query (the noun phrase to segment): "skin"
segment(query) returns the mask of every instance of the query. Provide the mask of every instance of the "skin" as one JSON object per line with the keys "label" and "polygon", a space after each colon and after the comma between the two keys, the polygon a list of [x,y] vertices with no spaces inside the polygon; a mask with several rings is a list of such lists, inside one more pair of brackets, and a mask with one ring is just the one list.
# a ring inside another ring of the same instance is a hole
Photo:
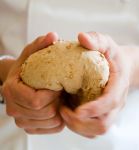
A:
{"label": "skin", "polygon": [[[5,75],[0,77],[3,82],[3,85],[2,92],[6,102],[6,106],[7,114],[10,116],[14,117],[16,123],[18,127],[23,128],[27,133],[34,134],[54,133],[59,132],[63,129],[64,125],[63,121],[60,115],[58,110],[59,104],[59,97],[61,92],[57,92],[49,90],[35,90],[30,87],[26,86],[20,79],[20,71],[21,65],[27,57],[31,55],[33,53],[50,45],[54,42],[58,40],[58,37],[56,33],[49,33],[45,36],[42,36],[38,38],[30,44],[25,47],[25,48],[17,60],[12,60],[12,64],[10,68],[5,69]],[[8,69],[10,69],[10,70],[6,78],[5,77]]]}
{"label": "skin", "polygon": [[106,57],[109,63],[110,67],[110,74],[109,81],[101,96],[95,100],[82,105],[78,107],[73,111],[67,107],[65,106],[61,107],[61,115],[62,117],[69,129],[83,136],[90,138],[106,133],[118,115],[118,113],[124,105],[124,104],[126,100],[129,87],[130,83],[131,73],[132,64],[128,61],[128,55],[123,51],[122,51],[121,47],[116,44],[109,36],[98,33],[93,32],[91,33],[80,33],[78,37],[80,43],[83,47],[94,50],[97,50],[103,53]]}
{"label": "skin", "polygon": [[[125,103],[129,87],[136,87],[139,85],[138,83],[139,63],[138,57],[139,55],[139,47],[134,47],[118,46],[109,36],[100,34],[101,33],[90,32],[92,33],[79,33],[78,39],[81,45],[89,50],[91,49],[97,50],[103,53],[106,57],[109,63],[110,67],[110,74],[109,81],[101,96],[97,99],[95,101],[91,101],[78,107],[74,111],[63,105],[59,107],[60,96],[61,92],[56,92],[48,90],[35,90],[23,84],[19,77],[21,65],[28,56],[37,51],[52,44],[53,42],[58,40],[57,34],[53,33],[49,33],[48,35],[40,37],[30,44],[26,46],[19,58],[16,60],[7,59],[7,60],[0,61],[0,69],[0,78],[3,83],[2,93],[5,99],[6,103],[7,114],[14,117],[17,126],[23,128],[27,133],[34,134],[44,134],[60,132],[63,128],[65,124],[70,129],[74,132],[83,136],[90,138],[103,134],[108,131],[109,128],[112,124],[118,115],[118,112],[121,110]],[[9,68],[7,63],[11,64]],[[129,62],[128,60],[132,60]]]}

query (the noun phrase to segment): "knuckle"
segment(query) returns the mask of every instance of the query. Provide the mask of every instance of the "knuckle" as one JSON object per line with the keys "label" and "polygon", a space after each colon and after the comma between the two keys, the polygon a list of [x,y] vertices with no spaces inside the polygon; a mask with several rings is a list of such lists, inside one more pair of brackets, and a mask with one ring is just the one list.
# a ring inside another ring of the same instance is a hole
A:
{"label": "knuckle", "polygon": [[39,42],[42,38],[42,36],[40,36],[36,38],[35,41],[35,42]]}
{"label": "knuckle", "polygon": [[41,42],[43,36],[40,36],[33,41],[33,42],[28,44],[24,49],[24,53],[29,55],[31,53],[32,49],[32,47],[36,46],[37,45]]}
{"label": "knuckle", "polygon": [[64,125],[62,125],[58,127],[55,131],[55,133],[58,133],[62,131],[64,127]]}
{"label": "knuckle", "polygon": [[46,90],[44,94],[46,94],[42,96],[43,101],[45,97],[46,103],[47,105],[51,103],[58,98],[60,94],[49,90],[47,90],[47,92]]}
{"label": "knuckle", "polygon": [[105,122],[101,121],[99,123],[99,129],[98,134],[101,135],[105,134],[108,130],[108,128]]}
{"label": "knuckle", "polygon": [[53,95],[49,92],[49,94],[48,92],[46,96],[47,102],[47,104],[51,103],[54,99]]}
{"label": "knuckle", "polygon": [[28,129],[24,129],[24,131],[28,134],[32,134],[30,135],[36,134],[38,133],[34,131],[36,130]]}
{"label": "knuckle", "polygon": [[62,122],[61,118],[57,118],[53,120],[53,124],[56,126],[60,126],[62,123]]}
{"label": "knuckle", "polygon": [[53,107],[51,107],[51,108],[48,112],[47,114],[48,118],[49,119],[55,117],[57,113],[55,108]]}
{"label": "knuckle", "polygon": [[34,117],[37,118],[35,117],[40,118],[45,119],[43,118],[48,119],[54,118],[57,114],[56,108],[52,107],[46,107],[45,109],[41,110],[37,113],[36,114]]}
{"label": "knuckle", "polygon": [[29,44],[25,46],[24,51],[24,52],[29,50],[32,44],[33,43],[29,43]]}
{"label": "knuckle", "polygon": [[97,115],[98,114],[100,109],[99,106],[95,105],[97,106],[95,107],[91,110],[90,111],[90,115],[92,112],[93,115]]}
{"label": "knuckle", "polygon": [[15,119],[15,121],[16,125],[20,128],[24,128],[24,125],[22,121],[18,119]]}
{"label": "knuckle", "polygon": [[19,114],[16,110],[12,109],[6,108],[6,112],[8,116],[13,116],[14,117],[19,116]]}
{"label": "knuckle", "polygon": [[37,45],[35,44],[41,43],[43,36],[38,36],[40,37],[37,37],[33,43],[33,44]]}
{"label": "knuckle", "polygon": [[64,129],[60,127],[56,129],[55,133],[58,133],[62,131]]}
{"label": "knuckle", "polygon": [[38,110],[42,109],[43,105],[42,107],[41,100],[39,99],[35,99],[30,102],[30,107],[32,107],[32,109],[37,110]]}

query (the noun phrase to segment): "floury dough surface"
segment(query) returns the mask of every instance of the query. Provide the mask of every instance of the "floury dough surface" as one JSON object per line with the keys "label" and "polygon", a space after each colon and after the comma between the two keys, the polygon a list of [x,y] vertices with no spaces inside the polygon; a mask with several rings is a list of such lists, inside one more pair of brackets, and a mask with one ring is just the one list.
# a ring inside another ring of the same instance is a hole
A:
{"label": "floury dough surface", "polygon": [[86,49],[79,45],[79,43],[75,42],[64,41],[60,41],[52,45],[35,53],[28,57],[28,58],[24,63],[22,66],[21,77],[24,83],[36,89],[48,89],[56,91],[59,91],[64,89],[67,93],[75,95],[79,102],[79,104],[89,101],[94,99],[100,95],[108,80],[109,76],[109,66],[107,61],[104,56],[104,55],[97,51],[90,51]]}

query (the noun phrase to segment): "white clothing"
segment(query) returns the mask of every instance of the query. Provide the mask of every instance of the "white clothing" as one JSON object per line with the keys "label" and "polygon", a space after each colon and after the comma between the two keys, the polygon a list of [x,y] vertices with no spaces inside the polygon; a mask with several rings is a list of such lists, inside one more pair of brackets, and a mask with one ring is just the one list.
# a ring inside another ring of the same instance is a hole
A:
{"label": "white clothing", "polygon": [[[47,32],[54,31],[58,32],[61,38],[71,40],[75,40],[78,32],[83,31],[87,32],[90,31],[96,31],[108,34],[114,38],[119,44],[139,44],[139,21],[138,17],[139,11],[139,4],[138,0],[81,0],[72,0],[68,1],[62,0],[57,1],[55,0],[29,0],[31,1],[23,0],[0,0],[0,42],[1,46],[5,49],[12,50],[16,56],[18,55],[27,43],[33,40],[38,36],[46,34]],[[60,133],[54,135],[28,136],[23,133],[21,129],[17,129],[14,124],[12,120],[5,116],[0,118],[0,135],[2,132],[3,135],[7,134],[7,137],[1,136],[8,140],[10,146],[13,144],[13,150],[22,150],[22,148],[25,150],[90,150],[94,149],[97,150],[107,149],[105,150],[139,150],[139,145],[137,139],[139,139],[137,132],[138,132],[139,121],[138,116],[139,116],[139,112],[138,108],[139,104],[138,100],[139,96],[139,92],[136,91],[129,96],[126,106],[121,113],[117,121],[109,131],[106,135],[98,137],[97,139],[92,139],[90,140],[80,136],[73,133],[67,129]],[[0,138],[0,147],[2,147],[2,150],[11,150],[11,147],[7,148],[8,146]],[[11,121],[5,121],[1,129],[1,124],[4,118]],[[19,140],[9,141],[10,136]],[[21,146],[21,148],[16,148],[15,144]],[[16,131],[18,136],[14,136]],[[9,132],[5,133],[3,129]],[[11,131],[8,129],[12,129]]]}
{"label": "white clothing", "polygon": [[19,0],[21,1],[15,0],[1,0],[0,3],[0,48],[1,48],[0,50],[7,49],[5,50],[10,50],[12,54],[16,55],[20,53],[26,43],[26,38],[27,14],[27,0]]}

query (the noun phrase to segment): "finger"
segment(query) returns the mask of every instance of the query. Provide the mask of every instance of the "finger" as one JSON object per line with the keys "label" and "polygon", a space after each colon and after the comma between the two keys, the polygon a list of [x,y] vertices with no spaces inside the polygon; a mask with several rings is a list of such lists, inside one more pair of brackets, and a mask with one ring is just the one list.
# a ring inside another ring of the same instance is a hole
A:
{"label": "finger", "polygon": [[49,33],[45,36],[41,36],[39,37],[34,41],[26,47],[25,48],[21,54],[18,60],[19,62],[23,63],[25,59],[33,53],[46,47],[52,44],[58,40],[58,36],[57,33],[51,32]]}
{"label": "finger", "polygon": [[60,96],[61,92],[57,92],[49,90],[39,90],[37,91],[30,87],[24,84],[20,81],[21,82],[15,82],[17,83],[14,82],[15,87],[11,89],[11,94],[12,92],[15,97],[12,98],[14,98],[14,102],[15,102],[21,106],[22,106],[29,109],[36,110],[43,109],[41,108],[45,107],[51,103],[57,98]]}
{"label": "finger", "polygon": [[48,129],[55,128],[61,125],[62,124],[62,120],[60,116],[58,115],[56,115],[56,116],[50,119],[40,120],[26,119],[20,118],[16,118],[15,121],[16,125],[21,128],[27,128],[32,129],[41,128]]}
{"label": "finger", "polygon": [[30,44],[27,45],[24,49],[21,54],[18,58],[16,62],[12,68],[13,68],[9,73],[8,75],[11,76],[15,77],[13,78],[18,78],[20,77],[21,67],[21,66],[24,62],[29,56],[37,51],[42,49],[52,44],[58,40],[59,39],[57,33],[51,32],[49,33],[45,36],[41,36],[39,37],[34,41]]}
{"label": "finger", "polygon": [[110,56],[113,57],[115,53],[115,50],[119,49],[116,43],[107,35],[103,35],[99,33],[95,32],[92,32],[88,33],[79,33],[78,38],[79,41],[82,46],[88,49],[93,50],[97,50],[104,54],[107,52],[107,54],[108,52]]}
{"label": "finger", "polygon": [[9,116],[12,116],[16,118],[23,118],[28,119],[41,120],[50,119],[56,116],[58,109],[57,111],[58,107],[57,109],[57,103],[56,101],[52,103],[46,107],[40,110],[33,110],[27,109],[23,107],[21,107],[21,106],[11,102],[13,100],[9,101],[11,100],[7,101],[6,107],[6,111]]}
{"label": "finger", "polygon": [[98,41],[96,37],[95,38],[96,34],[96,32],[94,32],[95,34],[94,34],[94,38],[92,37],[87,33],[79,33],[78,38],[79,41],[82,46],[88,49],[93,50],[98,50],[99,48]]}
{"label": "finger", "polygon": [[119,77],[119,73],[117,72],[117,68],[115,68],[115,66],[111,61],[110,66],[111,64],[110,68],[111,68],[109,80],[101,96],[96,99],[95,101],[91,101],[78,107],[76,110],[76,113],[80,115],[80,117],[86,118],[87,117],[97,117],[109,112],[110,111],[115,108],[119,105],[121,104],[121,97],[124,92],[124,91],[122,90],[126,88],[122,87],[127,85],[123,85],[123,83],[122,78]]}
{"label": "finger", "polygon": [[65,122],[65,123],[68,128],[76,133],[80,134],[81,135],[89,138],[93,138],[97,135],[102,134],[103,131],[104,133],[104,131],[101,124],[100,120],[96,118],[82,118],[77,114],[68,108],[63,106],[64,107],[62,107],[60,112],[62,117]]}
{"label": "finger", "polygon": [[114,122],[115,122],[117,118],[120,111],[121,107],[119,107],[111,111],[110,112],[103,115],[99,117],[100,122],[104,125],[103,126],[105,125],[105,128],[110,128],[110,127],[113,123]]}
{"label": "finger", "polygon": [[50,134],[57,133],[62,131],[64,127],[64,124],[61,124],[60,126],[50,129],[44,129],[46,128],[42,129],[44,128],[32,129],[27,129],[29,128],[25,129],[24,128],[25,132],[27,132],[29,134]]}

